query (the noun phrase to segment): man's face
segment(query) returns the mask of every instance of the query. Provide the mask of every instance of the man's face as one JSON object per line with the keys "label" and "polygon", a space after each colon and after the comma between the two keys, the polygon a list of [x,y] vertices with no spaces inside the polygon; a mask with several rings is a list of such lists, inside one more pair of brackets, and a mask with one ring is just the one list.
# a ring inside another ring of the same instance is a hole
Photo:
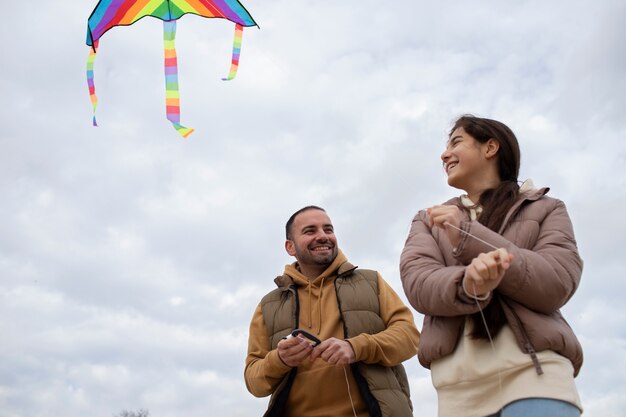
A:
{"label": "man's face", "polygon": [[337,241],[334,233],[334,229],[330,219],[325,212],[315,209],[311,209],[298,214],[295,218],[291,228],[291,238],[287,240],[285,246],[288,254],[296,258],[302,270],[307,269],[315,269],[321,272],[334,261],[338,253]]}

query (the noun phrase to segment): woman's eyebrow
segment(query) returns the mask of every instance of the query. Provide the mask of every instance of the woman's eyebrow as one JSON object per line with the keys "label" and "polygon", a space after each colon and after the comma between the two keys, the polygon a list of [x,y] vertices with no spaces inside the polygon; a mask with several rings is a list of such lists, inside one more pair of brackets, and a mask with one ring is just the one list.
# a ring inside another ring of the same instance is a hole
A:
{"label": "woman's eyebrow", "polygon": [[446,141],[446,146],[450,146],[456,139],[462,139],[462,136],[460,135],[459,135],[449,138],[447,142]]}

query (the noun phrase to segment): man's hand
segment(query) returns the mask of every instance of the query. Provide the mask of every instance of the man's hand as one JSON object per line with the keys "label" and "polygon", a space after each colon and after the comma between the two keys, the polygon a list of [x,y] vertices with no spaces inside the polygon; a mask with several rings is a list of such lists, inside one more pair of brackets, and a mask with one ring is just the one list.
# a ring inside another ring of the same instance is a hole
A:
{"label": "man's hand", "polygon": [[310,359],[312,361],[316,360],[319,357],[328,363],[340,367],[355,362],[355,354],[353,349],[349,342],[334,338],[329,338],[313,349]]}
{"label": "man's hand", "polygon": [[301,336],[297,336],[282,340],[278,343],[277,347],[279,358],[287,365],[291,367],[296,367],[305,359],[311,355],[313,348],[309,342]]}
{"label": "man's hand", "polygon": [[500,283],[506,271],[510,266],[514,255],[509,254],[504,248],[477,255],[466,268],[462,284],[464,289],[467,294],[479,297],[486,294],[496,288]]}

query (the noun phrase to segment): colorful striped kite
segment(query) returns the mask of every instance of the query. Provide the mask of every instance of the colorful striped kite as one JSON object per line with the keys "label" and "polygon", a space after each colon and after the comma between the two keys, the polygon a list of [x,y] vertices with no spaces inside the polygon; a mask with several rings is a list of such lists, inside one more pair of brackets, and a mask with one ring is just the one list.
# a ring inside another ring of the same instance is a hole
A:
{"label": "colorful striped kite", "polygon": [[92,124],[97,127],[95,114],[97,105],[97,99],[93,77],[94,73],[94,64],[100,37],[107,31],[115,26],[127,26],[146,16],[152,16],[163,20],[164,28],[164,33],[166,96],[166,110],[167,118],[182,136],[187,138],[194,130],[180,125],[180,104],[178,86],[178,72],[175,46],[176,20],[188,13],[210,18],[223,18],[236,23],[230,73],[222,80],[230,80],[235,78],[238,67],[243,27],[258,26],[251,16],[238,0],[100,0],[88,19],[87,40],[87,45],[91,46],[86,68],[88,86],[94,114]]}

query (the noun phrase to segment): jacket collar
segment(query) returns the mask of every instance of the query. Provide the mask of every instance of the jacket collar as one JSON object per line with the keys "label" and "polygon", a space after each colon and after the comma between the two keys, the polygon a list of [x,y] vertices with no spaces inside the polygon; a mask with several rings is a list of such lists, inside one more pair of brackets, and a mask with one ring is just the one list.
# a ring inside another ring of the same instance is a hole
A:
{"label": "jacket collar", "polygon": [[[543,187],[538,189],[532,189],[526,192],[522,192],[517,200],[509,210],[506,216],[498,233],[501,234],[505,228],[508,223],[510,219],[520,208],[527,201],[531,202],[539,199],[548,193],[550,189],[549,187]],[[455,204],[460,207],[464,207],[459,197],[454,197],[443,204]]]}
{"label": "jacket collar", "polygon": [[352,272],[358,268],[358,267],[351,264],[351,263],[347,261],[340,265],[340,266],[337,271],[337,275],[338,277],[342,277]]}
{"label": "jacket collar", "polygon": [[533,189],[523,193],[521,193],[518,199],[509,210],[498,232],[500,234],[502,234],[510,219],[521,207],[525,202],[530,201],[535,201],[539,199],[548,193],[550,187],[544,187],[539,189]]}
{"label": "jacket collar", "polygon": [[274,279],[274,281],[278,288],[282,290],[283,291],[288,291],[291,286],[295,285],[293,279],[289,276],[285,274],[278,276]]}

